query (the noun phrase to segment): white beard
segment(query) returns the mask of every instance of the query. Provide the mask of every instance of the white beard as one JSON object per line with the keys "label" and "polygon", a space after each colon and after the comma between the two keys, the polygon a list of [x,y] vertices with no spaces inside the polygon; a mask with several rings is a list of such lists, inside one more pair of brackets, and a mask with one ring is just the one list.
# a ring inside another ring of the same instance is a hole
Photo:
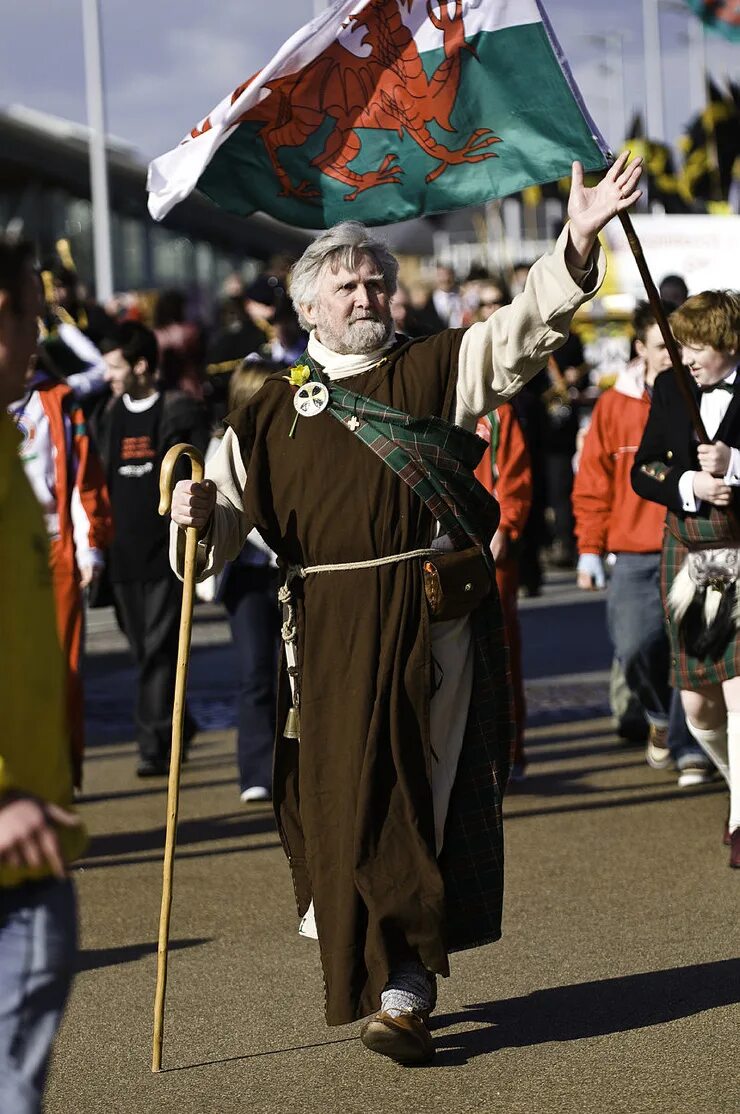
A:
{"label": "white beard", "polygon": [[328,321],[319,315],[316,327],[317,337],[325,347],[339,354],[366,354],[381,349],[390,336],[393,328],[392,322],[385,323],[381,320],[361,319],[347,323],[340,333],[333,330]]}

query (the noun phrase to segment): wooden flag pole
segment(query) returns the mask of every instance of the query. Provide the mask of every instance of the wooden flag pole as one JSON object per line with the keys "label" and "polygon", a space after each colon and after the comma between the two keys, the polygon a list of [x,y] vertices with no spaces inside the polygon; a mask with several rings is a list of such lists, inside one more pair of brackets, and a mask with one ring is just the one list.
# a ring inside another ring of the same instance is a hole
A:
{"label": "wooden flag pole", "polygon": [[682,361],[663,306],[646,262],[642,248],[628,212],[624,211],[617,214],[627,237],[628,242],[644,284],[648,300],[668,351],[679,388],[681,392],[695,432],[700,444],[708,444],[712,441],[707,434],[692,387],[692,381],[689,373]]}
{"label": "wooden flag pole", "polygon": [[[185,694],[189,661],[196,568],[197,528],[188,526],[186,534],[183,587],[172,725],[172,737],[168,788],[166,834],[163,868],[163,884],[159,926],[152,1062],[152,1072],[161,1070],[168,948],[179,797],[179,789],[185,705]],[[187,455],[191,459],[193,481],[201,482],[204,474],[204,460],[200,451],[192,445],[179,444],[172,447],[165,456],[161,466],[159,514],[164,515],[170,512],[174,469],[181,455]]]}

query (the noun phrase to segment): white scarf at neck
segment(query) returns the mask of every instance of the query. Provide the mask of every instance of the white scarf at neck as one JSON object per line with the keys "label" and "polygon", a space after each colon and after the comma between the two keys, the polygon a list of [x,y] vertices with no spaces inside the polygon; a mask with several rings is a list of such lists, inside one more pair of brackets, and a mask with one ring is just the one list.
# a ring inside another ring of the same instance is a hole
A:
{"label": "white scarf at neck", "polygon": [[340,379],[369,371],[378,364],[388,350],[395,342],[394,334],[378,349],[366,354],[339,354],[324,346],[318,339],[313,329],[309,336],[307,349],[309,354],[316,362],[322,366],[330,379]]}

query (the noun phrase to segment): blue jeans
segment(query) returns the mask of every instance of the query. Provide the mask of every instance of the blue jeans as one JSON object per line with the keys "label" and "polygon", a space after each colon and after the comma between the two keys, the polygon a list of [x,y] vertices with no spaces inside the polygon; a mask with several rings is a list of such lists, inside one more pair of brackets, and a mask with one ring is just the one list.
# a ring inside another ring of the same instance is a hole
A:
{"label": "blue jeans", "polygon": [[275,731],[277,671],[281,621],[277,601],[276,572],[270,567],[241,566],[236,564],[230,569],[222,600],[228,613],[237,660],[238,692],[238,721],[237,752],[241,791],[255,785],[270,789],[272,784],[272,760]]}
{"label": "blue jeans", "polygon": [[0,1110],[5,1114],[37,1114],[41,1109],[42,1094],[53,1040],[61,1019],[73,976],[77,947],[76,900],[72,881],[43,880],[0,890]]}
{"label": "blue jeans", "polygon": [[607,592],[607,622],[615,653],[623,667],[628,686],[638,698],[648,719],[659,726],[669,726],[668,743],[677,763],[699,753],[699,748],[688,732],[678,694],[673,694],[669,684],[669,646],[660,591],[660,553],[618,553],[613,567]]}

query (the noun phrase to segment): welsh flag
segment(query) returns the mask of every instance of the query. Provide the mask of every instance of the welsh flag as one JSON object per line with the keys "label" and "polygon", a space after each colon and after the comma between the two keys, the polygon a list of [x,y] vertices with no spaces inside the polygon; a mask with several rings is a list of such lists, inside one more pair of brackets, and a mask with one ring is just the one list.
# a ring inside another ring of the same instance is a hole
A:
{"label": "welsh flag", "polygon": [[706,26],[729,40],[740,41],[740,0],[685,0]]}
{"label": "welsh flag", "polygon": [[585,107],[540,0],[335,0],[332,6],[292,36],[265,67],[226,97],[176,148],[151,162],[148,180],[149,210],[159,220],[196,188],[227,210],[244,215],[260,209],[285,223],[321,229],[348,218],[378,225],[476,204],[569,175],[574,158],[592,172],[607,167],[610,152]]}

